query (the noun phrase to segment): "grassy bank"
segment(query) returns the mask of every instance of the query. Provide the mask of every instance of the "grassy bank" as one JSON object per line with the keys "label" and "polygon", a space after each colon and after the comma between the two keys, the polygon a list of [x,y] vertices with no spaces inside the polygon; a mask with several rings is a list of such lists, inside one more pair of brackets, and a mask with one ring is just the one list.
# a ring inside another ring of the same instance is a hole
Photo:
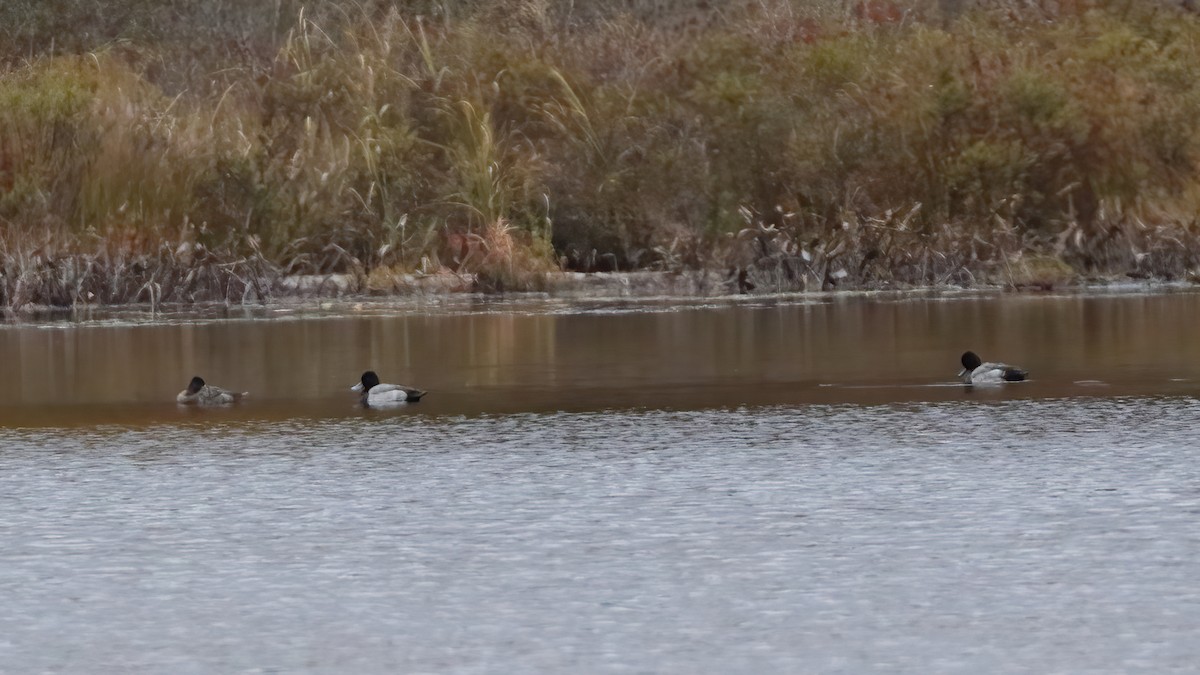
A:
{"label": "grassy bank", "polygon": [[1198,143],[1200,131],[1200,19],[1185,11],[1151,3],[1063,2],[1038,9],[1013,5],[771,2],[704,10],[688,6],[654,11],[596,5],[586,13],[553,1],[325,3],[309,8],[284,0],[248,9],[197,0],[117,0],[101,13],[84,0],[28,1],[0,8],[6,39],[0,83],[0,305],[257,300],[277,292],[280,277],[297,274],[351,273],[364,290],[390,290],[395,275],[446,270],[476,274],[484,290],[534,288],[552,270],[725,270],[743,291],[983,282],[1038,287],[1094,276],[1182,277],[1200,267]]}

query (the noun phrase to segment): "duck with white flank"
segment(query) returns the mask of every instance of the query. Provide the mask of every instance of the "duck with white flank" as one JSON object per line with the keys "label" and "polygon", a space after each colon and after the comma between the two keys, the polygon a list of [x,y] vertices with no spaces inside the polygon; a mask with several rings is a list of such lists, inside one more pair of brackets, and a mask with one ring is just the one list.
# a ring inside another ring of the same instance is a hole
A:
{"label": "duck with white flank", "polygon": [[205,406],[216,405],[225,405],[240,402],[249,392],[235,392],[211,385],[207,385],[203,379],[197,376],[192,378],[187,388],[177,395],[177,403],[188,405],[192,404]]}
{"label": "duck with white flank", "polygon": [[1028,375],[1027,371],[1017,367],[1001,363],[982,362],[979,356],[971,351],[966,351],[961,358],[963,370],[957,375],[964,384],[994,384],[998,383],[1023,381],[1027,379]]}
{"label": "duck with white flank", "polygon": [[375,371],[365,371],[361,377],[361,381],[353,386],[350,390],[361,393],[362,406],[368,407],[409,402],[416,402],[428,392],[403,385],[381,383]]}

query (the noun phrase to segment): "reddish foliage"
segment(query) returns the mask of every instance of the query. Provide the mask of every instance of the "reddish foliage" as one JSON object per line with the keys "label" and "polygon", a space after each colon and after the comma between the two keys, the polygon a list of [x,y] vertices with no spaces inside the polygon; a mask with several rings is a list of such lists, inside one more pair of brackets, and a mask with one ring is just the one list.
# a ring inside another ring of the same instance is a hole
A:
{"label": "reddish foliage", "polygon": [[891,0],[861,0],[852,7],[853,16],[858,20],[878,24],[897,23],[904,19],[907,11]]}

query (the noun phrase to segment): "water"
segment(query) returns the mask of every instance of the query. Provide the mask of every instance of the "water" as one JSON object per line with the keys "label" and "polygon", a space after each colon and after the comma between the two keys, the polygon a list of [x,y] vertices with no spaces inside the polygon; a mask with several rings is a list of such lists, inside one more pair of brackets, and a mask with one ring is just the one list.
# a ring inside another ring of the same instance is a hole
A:
{"label": "water", "polygon": [[250,404],[202,418],[279,420],[297,418],[362,417],[347,389],[366,368],[377,370],[383,379],[433,391],[416,415],[575,411],[620,408],[704,409],[714,406],[960,400],[962,389],[933,387],[953,382],[961,352],[972,349],[988,360],[1008,360],[1030,370],[1038,385],[996,392],[976,391],[976,398],[1195,394],[1200,380],[1200,292],[1157,295],[944,297],[885,300],[858,297],[706,304],[598,302],[583,305],[482,302],[466,306],[434,302],[397,309],[384,305],[342,307],[326,312],[263,311],[214,321],[179,316],[146,323],[120,317],[82,323],[48,321],[0,327],[0,425],[47,426],[192,420],[195,411],[176,407],[174,397],[196,373],[215,385],[252,392]]}
{"label": "water", "polygon": [[[601,305],[581,311],[512,306],[260,321],[15,325],[0,330],[5,376],[0,454],[0,669],[6,672],[639,672],[1193,672],[1200,659],[1200,573],[1199,350],[1193,336],[1200,295],[779,303],[709,307]],[[365,362],[431,389],[427,402],[386,412],[356,409],[345,391]],[[960,350],[968,348],[1029,367],[1033,382],[995,388],[949,386]],[[211,380],[257,393],[250,405],[214,411],[179,410],[169,399],[201,366]]]}

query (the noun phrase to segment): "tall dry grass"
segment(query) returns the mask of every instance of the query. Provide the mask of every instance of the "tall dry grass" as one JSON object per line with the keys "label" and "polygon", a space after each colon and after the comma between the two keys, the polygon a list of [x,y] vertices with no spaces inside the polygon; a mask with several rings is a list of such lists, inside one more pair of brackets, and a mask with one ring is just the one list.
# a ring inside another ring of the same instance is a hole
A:
{"label": "tall dry grass", "polygon": [[[1040,3],[754,2],[703,12],[696,3],[597,4],[584,11],[567,2],[327,2],[308,7],[282,0],[257,7],[183,0],[161,3],[121,0],[99,17],[92,2],[8,3],[0,11],[9,39],[0,83],[0,305],[246,300],[270,297],[285,274],[349,273],[365,287],[381,273],[475,272],[485,290],[538,288],[553,269],[728,269],[741,290],[942,283],[1054,284],[1078,276],[1182,276],[1197,268],[1197,115],[1200,111],[1200,20],[1167,5],[1078,0]],[[93,30],[58,41],[64,21],[89,22]]]}

